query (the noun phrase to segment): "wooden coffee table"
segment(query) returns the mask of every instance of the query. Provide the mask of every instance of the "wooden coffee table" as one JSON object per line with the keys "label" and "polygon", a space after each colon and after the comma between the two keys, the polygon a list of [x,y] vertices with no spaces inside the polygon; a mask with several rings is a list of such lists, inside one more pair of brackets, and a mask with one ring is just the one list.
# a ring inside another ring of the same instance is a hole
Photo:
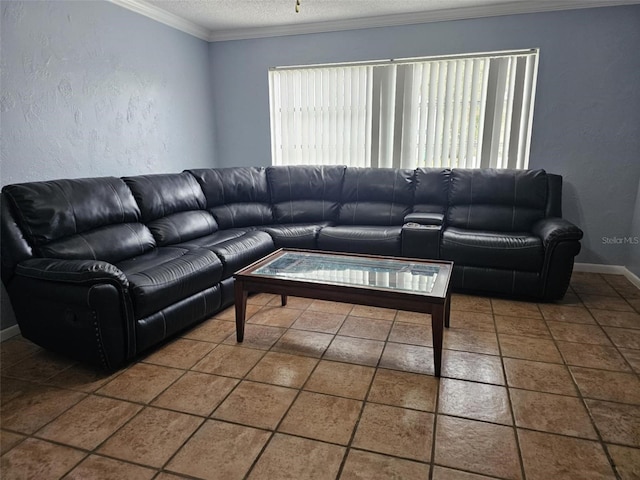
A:
{"label": "wooden coffee table", "polygon": [[404,310],[431,314],[433,342],[435,376],[440,377],[444,325],[449,328],[450,296],[450,279],[453,268],[452,262],[294,249],[280,249],[235,273],[235,300],[237,341],[242,343],[244,336],[247,296],[249,292],[261,292],[281,295],[282,305],[286,305],[288,295],[324,300]]}

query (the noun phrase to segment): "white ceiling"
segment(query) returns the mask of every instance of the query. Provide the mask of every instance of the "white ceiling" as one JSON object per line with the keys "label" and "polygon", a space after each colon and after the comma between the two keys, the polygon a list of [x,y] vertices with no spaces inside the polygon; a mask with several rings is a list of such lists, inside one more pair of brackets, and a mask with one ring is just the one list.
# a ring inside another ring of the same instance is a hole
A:
{"label": "white ceiling", "polygon": [[331,31],[417,23],[512,14],[630,4],[639,4],[640,0],[300,0],[300,12],[295,11],[296,0],[110,0],[115,3],[206,40],[214,41]]}

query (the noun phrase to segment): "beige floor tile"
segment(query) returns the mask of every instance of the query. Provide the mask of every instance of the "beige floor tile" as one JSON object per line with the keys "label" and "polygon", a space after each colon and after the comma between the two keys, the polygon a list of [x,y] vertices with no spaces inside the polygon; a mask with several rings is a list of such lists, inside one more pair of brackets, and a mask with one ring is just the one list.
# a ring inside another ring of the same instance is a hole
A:
{"label": "beige floor tile", "polygon": [[123,372],[117,371],[113,373],[108,373],[82,364],[78,364],[66,369],[44,382],[61,388],[82,391],[90,394]]}
{"label": "beige floor tile", "polygon": [[119,459],[157,468],[164,465],[203,422],[201,418],[181,413],[150,407],[147,407],[128,423],[112,436],[98,449],[98,453]]}
{"label": "beige floor tile", "polygon": [[290,388],[248,381],[242,381],[215,411],[211,417],[219,419],[265,429],[275,429],[296,396],[298,391]]}
{"label": "beige floor tile", "polygon": [[[307,309],[313,301],[313,299],[293,296],[287,296],[287,303],[286,307],[291,308],[303,310]],[[281,300],[280,296],[275,296],[277,297],[273,299],[266,305],[271,306],[281,306]]]}
{"label": "beige floor tile", "polygon": [[393,325],[388,340],[392,342],[409,344],[433,347],[432,330],[430,326],[400,322],[396,321]]}
{"label": "beige floor tile", "polygon": [[548,304],[538,304],[539,307],[545,320],[550,321],[564,322],[586,324],[596,324],[595,320],[587,308],[582,307]]}
{"label": "beige floor tile", "polygon": [[578,280],[571,280],[571,286],[574,291],[579,294],[588,294],[608,296],[617,296],[618,294],[614,288],[603,279],[597,282],[588,281],[584,282],[578,279]]}
{"label": "beige floor tile", "polygon": [[527,336],[539,338],[552,338],[545,321],[534,318],[495,315],[496,328],[499,334],[515,335],[522,336]]}
{"label": "beige floor tile", "polygon": [[636,373],[640,374],[640,350],[619,348],[619,351],[631,366],[631,367]]}
{"label": "beige floor tile", "polygon": [[514,429],[510,427],[441,415],[438,415],[436,433],[435,463],[445,466],[477,473],[495,476],[506,479],[515,480],[522,478]]}
{"label": "beige floor tile", "polygon": [[327,301],[321,300],[313,300],[311,304],[307,308],[307,310],[316,311],[339,314],[349,315],[354,305],[344,303]]}
{"label": "beige floor tile", "polygon": [[640,405],[640,381],[636,375],[632,373],[625,373],[571,366],[570,370],[583,396],[587,398],[620,402]]}
{"label": "beige floor tile", "polygon": [[541,312],[536,303],[508,300],[498,299],[492,298],[491,301],[493,312],[496,315],[519,317],[528,318],[542,319]]}
{"label": "beige floor tile", "polygon": [[438,391],[438,379],[434,377],[430,376],[398,371],[382,369],[378,369],[368,396],[367,401],[405,408],[434,412],[435,408]]}
{"label": "beige floor tile", "polygon": [[14,338],[2,342],[2,348],[0,348],[0,363],[6,367],[14,364],[32,355],[41,349],[40,347],[30,342]]}
{"label": "beige floor tile", "polygon": [[505,385],[502,363],[500,357],[496,356],[451,350],[443,350],[442,371],[442,376],[446,377],[500,385]]}
{"label": "beige floor tile", "polygon": [[498,344],[496,334],[492,332],[486,332],[451,328],[444,331],[444,348],[463,351],[495,355],[499,354]]}
{"label": "beige floor tile", "polygon": [[433,466],[433,480],[492,480],[492,477],[489,477],[482,475],[470,473],[439,466]]}
{"label": "beige floor tile", "polygon": [[385,344],[381,341],[349,337],[336,336],[324,354],[324,359],[357,364],[371,366],[376,366],[381,355]]}
{"label": "beige floor tile", "polygon": [[551,340],[520,336],[499,334],[498,336],[502,354],[505,357],[553,363],[564,363],[561,356],[553,341]]}
{"label": "beige floor tile", "polygon": [[561,365],[523,360],[517,359],[505,358],[504,363],[508,386],[512,387],[566,395],[577,396],[577,392],[574,385],[570,374],[566,367]]}
{"label": "beige floor tile", "polygon": [[189,339],[177,338],[144,358],[143,362],[169,367],[181,369],[189,369],[203,357],[213,349],[216,345],[209,342],[198,341]]}
{"label": "beige floor tile", "polygon": [[279,307],[263,307],[263,308],[247,320],[248,325],[245,326],[245,330],[250,328],[251,324],[267,325],[271,326],[287,328],[291,326],[304,310]]}
{"label": "beige floor tile", "polygon": [[18,362],[5,365],[4,363],[0,365],[3,376],[11,377],[34,382],[43,382],[58,374],[64,370],[72,366],[74,362],[48,351],[40,349]]}
{"label": "beige floor tile", "polygon": [[196,372],[187,372],[152,402],[152,405],[195,415],[208,416],[218,406],[237,384],[239,380],[231,378]]}
{"label": "beige floor tile", "polygon": [[286,330],[285,328],[259,325],[247,325],[245,328],[243,342],[237,342],[237,338],[235,333],[228,336],[222,343],[224,344],[264,350],[268,350],[279,340]]}
{"label": "beige floor tile", "polygon": [[331,480],[335,479],[339,470],[346,449],[343,447],[307,439],[280,434],[275,434],[248,477],[249,480],[298,479]]}
{"label": "beige floor tile", "polygon": [[385,320],[380,320],[360,317],[348,316],[344,322],[338,333],[339,335],[369,339],[374,340],[386,340],[393,324],[393,322]]}
{"label": "beige floor tile", "polygon": [[305,385],[305,390],[332,395],[334,395],[361,400],[365,399],[376,369],[370,367],[322,360],[318,365]]}
{"label": "beige floor tile", "polygon": [[579,294],[578,295],[588,309],[594,309],[609,310],[633,312],[633,307],[620,296],[607,296],[591,294]]}
{"label": "beige floor tile", "polygon": [[557,305],[569,306],[578,307],[584,307],[582,300],[569,288],[567,292],[562,299],[553,301],[552,304]]}
{"label": "beige floor tile", "polygon": [[254,367],[246,377],[247,379],[262,382],[288,387],[299,388],[304,384],[318,362],[318,360],[313,358],[274,352],[268,352]]}
{"label": "beige floor tile", "polygon": [[547,324],[552,335],[555,340],[597,345],[611,345],[611,343],[600,326],[594,325],[575,324],[562,322],[555,322],[549,321]]}
{"label": "beige floor tile", "polygon": [[636,329],[629,329],[610,327],[604,327],[605,331],[615,345],[620,348],[639,349],[640,351],[640,330]]}
{"label": "beige floor tile", "polygon": [[525,430],[518,430],[519,437],[525,473],[528,480],[572,480],[576,479],[585,480],[616,479],[600,443],[587,440]]}
{"label": "beige floor tile", "polygon": [[404,479],[427,479],[429,474],[429,465],[409,460],[401,459],[379,454],[352,449],[349,453],[340,478],[342,480],[360,480],[364,479],[371,480]]}
{"label": "beige floor tile", "polygon": [[597,436],[583,402],[579,398],[517,389],[510,389],[510,393],[516,425],[522,427],[541,431],[597,440]]}
{"label": "beige floor tile", "polygon": [[340,328],[347,315],[313,311],[308,310],[303,312],[292,325],[291,328],[318,332],[335,334]]}
{"label": "beige floor tile", "polygon": [[3,406],[14,399],[27,394],[32,391],[41,389],[42,385],[21,380],[9,377],[0,377],[0,405]]}
{"label": "beige floor tile", "polygon": [[240,378],[244,377],[263,356],[264,352],[259,350],[235,346],[225,345],[219,345],[192,368],[193,370],[212,374]]}
{"label": "beige floor tile", "polygon": [[476,330],[491,332],[495,332],[495,328],[493,314],[487,313],[459,310],[452,310],[450,314],[450,325],[452,328]]}
{"label": "beige floor tile", "polygon": [[567,365],[579,366],[595,368],[618,371],[631,371],[627,363],[615,347],[603,345],[591,345],[558,341],[557,344],[564,358]]}
{"label": "beige floor tile", "polygon": [[288,330],[272,348],[273,351],[292,354],[297,354],[317,358],[321,357],[331,342],[334,337],[333,335],[316,332],[312,332],[297,330]]}
{"label": "beige floor tile", "polygon": [[607,442],[621,444],[634,447],[640,447],[640,406],[636,405],[630,405],[587,399],[585,402],[604,441]]}
{"label": "beige floor tile", "polygon": [[104,397],[89,396],[68,410],[59,417],[37,432],[38,437],[91,451],[97,447],[142,409],[142,406],[136,404]]}
{"label": "beige floor tile", "polygon": [[[235,321],[236,318],[235,313],[235,306],[233,305],[219,313],[214,316],[215,319],[222,320],[231,321]],[[262,308],[262,305],[247,303],[245,313],[245,320],[249,319]],[[279,296],[273,299],[274,302],[278,302],[276,306],[280,306],[280,298]]]}
{"label": "beige floor tile", "polygon": [[27,434],[32,434],[40,428],[86,397],[83,393],[43,386],[36,386],[27,389],[11,401],[3,405],[0,414],[0,423],[3,428]]}
{"label": "beige floor tile", "polygon": [[83,461],[67,475],[62,480],[98,480],[119,479],[152,480],[157,471],[148,468],[108,458],[95,455],[91,455]]}
{"label": "beige floor tile", "polygon": [[488,313],[492,313],[491,301],[489,298],[474,296],[453,293],[451,300],[451,310],[459,310]]}
{"label": "beige floor tile", "polygon": [[434,368],[433,349],[428,347],[400,344],[388,342],[385,347],[379,363],[379,367],[410,372],[430,375],[434,375]]}
{"label": "beige floor tile", "polygon": [[417,312],[412,312],[408,311],[398,310],[396,314],[395,321],[407,323],[413,323],[430,326],[432,322],[430,314]]}
{"label": "beige floor tile", "polygon": [[247,300],[247,304],[260,305],[265,305],[275,299],[280,301],[280,295],[271,294],[267,293],[258,293],[249,295]]}
{"label": "beige floor tile", "polygon": [[84,452],[33,438],[28,438],[20,444],[1,457],[0,466],[3,480],[56,480],[70,470],[86,456]]}
{"label": "beige floor tile", "polygon": [[188,477],[170,473],[165,472],[161,472],[153,479],[156,480],[192,480],[193,477]]}
{"label": "beige floor tile", "polygon": [[592,309],[591,313],[599,324],[602,326],[607,326],[625,328],[640,329],[640,314],[635,312],[626,312]]}
{"label": "beige floor tile", "polygon": [[15,433],[3,430],[0,430],[0,455],[2,455],[18,444],[27,437],[24,435]]}
{"label": "beige floor tile", "polygon": [[[104,395],[134,402],[149,403],[164,390],[185,373],[182,370],[143,363],[139,363],[132,366],[97,391],[98,394]],[[135,389],[131,387],[135,385]]]}
{"label": "beige floor tile", "polygon": [[607,449],[614,462],[616,470],[620,476],[621,480],[636,480],[640,478],[640,449],[626,447],[615,445],[607,445]]}
{"label": "beige floor tile", "polygon": [[271,434],[262,430],[213,420],[209,420],[196,432],[167,465],[167,470],[203,479],[219,480],[242,480],[268,440]]}
{"label": "beige floor tile", "polygon": [[236,328],[234,322],[218,320],[208,320],[202,324],[184,333],[183,338],[215,343],[220,343],[233,334],[235,334]]}
{"label": "beige floor tile", "polygon": [[362,414],[353,442],[354,447],[425,462],[431,460],[431,451],[434,415],[430,413],[371,403],[367,403]]}
{"label": "beige floor tile", "polygon": [[640,313],[640,298],[628,298],[627,301],[633,308],[637,313]]}
{"label": "beige floor tile", "polygon": [[445,378],[440,381],[438,413],[508,425],[512,425],[510,406],[507,390],[505,387]]}
{"label": "beige floor tile", "polygon": [[376,319],[383,320],[387,320],[391,321],[395,319],[396,314],[396,310],[384,308],[368,306],[364,305],[355,305],[349,314],[352,316]]}
{"label": "beige floor tile", "polygon": [[297,398],[279,427],[279,431],[318,440],[347,445],[350,439],[360,413],[362,402],[350,399],[302,391]]}

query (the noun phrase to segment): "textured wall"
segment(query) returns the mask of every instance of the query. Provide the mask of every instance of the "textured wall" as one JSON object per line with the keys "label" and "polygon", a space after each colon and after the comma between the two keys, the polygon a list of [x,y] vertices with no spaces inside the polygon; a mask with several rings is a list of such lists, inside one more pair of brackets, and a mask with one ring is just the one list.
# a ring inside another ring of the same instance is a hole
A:
{"label": "textured wall", "polygon": [[214,164],[213,118],[207,42],[200,40],[108,2],[100,1],[33,1],[11,2],[2,1],[1,54],[2,78],[1,117],[2,127],[1,166],[2,184],[66,177],[113,175],[118,176],[159,172],[180,171],[188,167],[206,167]]}
{"label": "textured wall", "polygon": [[[0,174],[0,184],[61,178],[109,175],[118,176],[177,171],[190,167],[209,167],[215,165],[211,84],[207,43],[110,3],[101,1],[39,1],[7,2],[1,2],[1,76],[0,119],[2,132]],[[0,329],[16,323],[3,285],[0,294]]]}
{"label": "textured wall", "polygon": [[215,111],[217,115],[217,159],[221,165],[270,165],[270,143],[267,71],[272,66],[395,58],[537,47],[541,48],[530,166],[562,174],[565,180],[564,215],[585,230],[583,250],[577,260],[582,262],[625,265],[628,257],[628,245],[603,244],[602,236],[629,235],[640,174],[640,55],[636,52],[640,41],[640,5],[512,16],[286,37],[214,43],[210,47]]}
{"label": "textured wall", "polygon": [[638,187],[632,223],[628,235],[631,239],[628,246],[629,254],[627,265],[630,271],[640,278],[640,182],[639,180]]}

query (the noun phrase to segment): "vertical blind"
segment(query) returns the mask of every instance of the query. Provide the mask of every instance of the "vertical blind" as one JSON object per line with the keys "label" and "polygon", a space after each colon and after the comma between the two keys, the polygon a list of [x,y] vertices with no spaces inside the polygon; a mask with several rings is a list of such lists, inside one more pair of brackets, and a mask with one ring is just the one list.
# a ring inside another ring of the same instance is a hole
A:
{"label": "vertical blind", "polygon": [[269,70],[272,159],[274,165],[313,164],[332,164],[375,167],[527,168],[528,162],[538,57],[537,49],[443,58],[395,61],[382,63],[278,68]]}

